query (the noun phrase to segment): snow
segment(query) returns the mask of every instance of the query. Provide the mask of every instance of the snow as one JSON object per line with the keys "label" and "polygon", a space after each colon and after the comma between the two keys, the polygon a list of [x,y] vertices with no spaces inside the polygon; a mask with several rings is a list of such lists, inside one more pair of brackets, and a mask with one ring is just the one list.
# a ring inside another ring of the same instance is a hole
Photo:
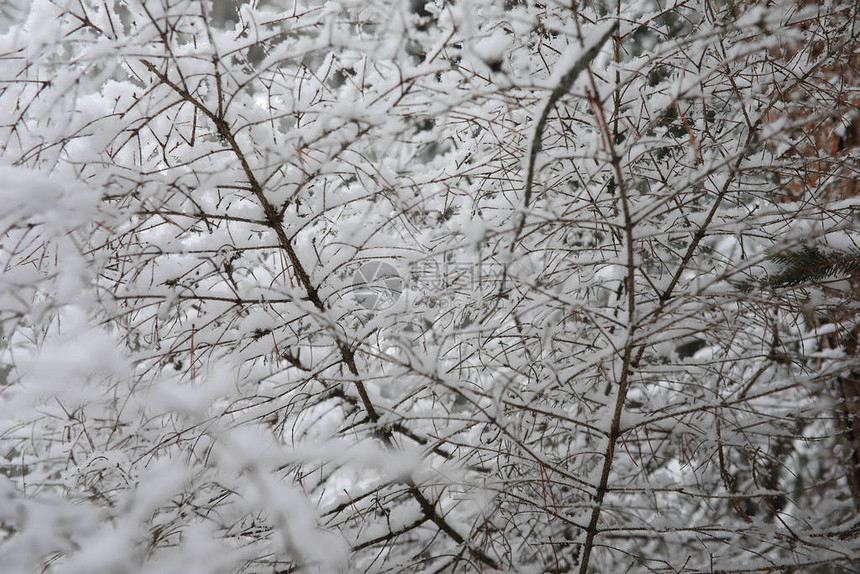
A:
{"label": "snow", "polygon": [[[812,131],[849,135],[840,113],[859,80],[841,64],[850,1],[800,9],[789,3],[724,6],[695,0],[655,10],[652,1],[623,1],[620,14],[556,3],[350,1],[275,4],[215,2],[18,2],[0,7],[0,94],[0,564],[9,571],[154,573],[506,571],[725,571],[759,564],[787,570],[844,562],[860,550],[849,531],[856,514],[846,473],[839,385],[856,365],[848,334],[857,320],[850,273],[783,287],[769,280],[781,271],[772,255],[811,245],[850,258],[857,253],[856,199],[849,169],[853,152],[820,145]],[[373,309],[354,294],[358,269],[371,262],[392,264],[404,283],[392,305]],[[817,50],[819,37],[833,38],[826,53]]]}

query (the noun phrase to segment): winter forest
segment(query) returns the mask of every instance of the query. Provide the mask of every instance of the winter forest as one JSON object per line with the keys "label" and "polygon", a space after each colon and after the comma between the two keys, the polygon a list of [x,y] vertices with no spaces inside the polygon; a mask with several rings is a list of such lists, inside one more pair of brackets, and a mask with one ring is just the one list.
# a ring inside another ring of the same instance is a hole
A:
{"label": "winter forest", "polygon": [[0,14],[0,572],[12,574],[562,573],[841,574],[860,573],[860,2],[851,0],[3,0]]}

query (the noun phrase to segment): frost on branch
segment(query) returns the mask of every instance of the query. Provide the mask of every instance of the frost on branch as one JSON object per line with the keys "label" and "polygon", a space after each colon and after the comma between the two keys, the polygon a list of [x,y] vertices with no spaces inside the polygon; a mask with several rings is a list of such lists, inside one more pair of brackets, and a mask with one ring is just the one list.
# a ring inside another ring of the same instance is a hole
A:
{"label": "frost on branch", "polygon": [[860,551],[860,382],[857,284],[857,12],[853,2],[642,2],[550,4],[529,1],[292,3],[181,0],[15,1],[0,7],[0,563],[12,571],[77,572],[849,572]]}

